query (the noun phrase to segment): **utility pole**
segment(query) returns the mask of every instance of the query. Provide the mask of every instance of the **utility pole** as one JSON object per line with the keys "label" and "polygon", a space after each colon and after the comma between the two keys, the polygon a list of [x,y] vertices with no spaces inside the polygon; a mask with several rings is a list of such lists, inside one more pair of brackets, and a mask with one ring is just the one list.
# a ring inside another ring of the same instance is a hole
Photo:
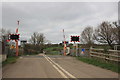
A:
{"label": "utility pole", "polygon": [[66,46],[65,37],[64,30],[63,28],[63,32],[64,44],[64,56],[66,56]]}

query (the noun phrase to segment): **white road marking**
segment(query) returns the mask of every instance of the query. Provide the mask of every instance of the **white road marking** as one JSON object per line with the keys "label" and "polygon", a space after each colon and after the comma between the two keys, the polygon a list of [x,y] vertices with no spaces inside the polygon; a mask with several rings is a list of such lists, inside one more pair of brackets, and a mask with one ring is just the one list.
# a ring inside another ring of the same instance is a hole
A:
{"label": "white road marking", "polygon": [[43,55],[47,60],[47,61],[51,63],[54,68],[64,77],[62,78],[69,78],[56,66],[44,55]]}
{"label": "white road marking", "polygon": [[53,61],[53,60],[48,57],[49,56],[43,55],[46,56],[50,61],[51,59],[51,63],[52,62],[58,67],[65,73],[72,78],[77,78],[74,76],[64,69],[59,65]]}
{"label": "white road marking", "polygon": [[21,59],[24,57],[19,57]]}

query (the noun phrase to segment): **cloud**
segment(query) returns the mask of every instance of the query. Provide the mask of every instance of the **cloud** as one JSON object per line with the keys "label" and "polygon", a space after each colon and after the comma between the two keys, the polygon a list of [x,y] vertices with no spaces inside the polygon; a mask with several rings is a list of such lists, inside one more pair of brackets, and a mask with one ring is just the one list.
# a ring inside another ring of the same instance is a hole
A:
{"label": "cloud", "polygon": [[[66,36],[68,36],[72,34],[76,34],[80,35],[83,29],[87,26],[91,26],[95,27],[100,23],[103,21],[116,21],[118,18],[118,3],[116,2],[3,2],[2,7],[2,26],[7,29],[13,30],[14,32],[17,26],[17,20],[21,20],[20,21],[19,31],[21,35],[21,39],[26,39],[28,40],[34,31],[35,32],[44,33],[46,38],[54,43],[57,43],[62,41],[63,39],[62,29],[65,29],[66,33]],[[69,40],[68,38],[67,40]]]}

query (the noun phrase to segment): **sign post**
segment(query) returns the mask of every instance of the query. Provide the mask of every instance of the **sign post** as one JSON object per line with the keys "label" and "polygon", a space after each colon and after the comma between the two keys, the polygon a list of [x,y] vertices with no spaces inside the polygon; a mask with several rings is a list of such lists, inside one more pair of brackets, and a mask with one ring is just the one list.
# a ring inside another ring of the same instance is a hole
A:
{"label": "sign post", "polygon": [[18,56],[18,40],[16,40],[16,56]]}
{"label": "sign post", "polygon": [[[18,48],[18,40],[14,40],[16,41],[16,56],[18,56],[19,55],[18,50],[19,46]],[[16,34],[18,34],[19,22],[20,21],[17,21],[18,27],[16,30]]]}
{"label": "sign post", "polygon": [[6,41],[15,40],[16,46],[16,56],[18,56],[18,45],[19,35],[21,34],[9,34],[9,40]]}
{"label": "sign post", "polygon": [[76,56],[78,56],[78,44],[76,44]]}
{"label": "sign post", "polygon": [[75,56],[78,56],[78,45],[74,43],[77,42],[81,42],[79,40],[79,36],[71,36],[71,42],[74,42],[73,46],[74,48],[74,52]]}
{"label": "sign post", "polygon": [[76,50],[76,46],[75,41],[73,45],[74,49],[74,52],[73,56],[75,56]]}
{"label": "sign post", "polygon": [[63,28],[63,32],[64,44],[64,49],[63,47],[64,51],[64,56],[66,56],[66,46],[65,37],[64,30]]}
{"label": "sign post", "polygon": [[[11,40],[15,40],[16,44],[16,56],[18,56],[19,55],[18,50],[19,46],[18,48],[18,42],[20,33],[19,35],[18,32],[18,28],[16,30],[16,34],[9,34],[9,39],[7,41],[9,42]],[[18,26],[19,28],[19,21],[16,22],[18,22]]]}
{"label": "sign post", "polygon": [[24,54],[24,49],[25,45],[27,42],[27,40],[21,40],[21,44],[22,50],[22,54]]}

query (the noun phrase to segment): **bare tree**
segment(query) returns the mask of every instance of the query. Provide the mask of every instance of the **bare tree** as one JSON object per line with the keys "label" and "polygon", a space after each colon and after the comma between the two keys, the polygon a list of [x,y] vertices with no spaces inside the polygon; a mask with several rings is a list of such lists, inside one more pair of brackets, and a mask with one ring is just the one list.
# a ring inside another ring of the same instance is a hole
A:
{"label": "bare tree", "polygon": [[42,34],[38,34],[37,37],[37,44],[42,44],[42,46],[45,42],[45,39],[44,34],[40,33]]}
{"label": "bare tree", "polygon": [[109,45],[112,49],[113,47],[113,45],[111,45],[115,43],[114,29],[114,27],[108,22],[104,22],[102,23],[101,23],[95,31],[94,35],[94,39],[99,42],[102,43],[110,44]]}
{"label": "bare tree", "polygon": [[11,32],[12,31],[1,28],[0,31],[0,40],[2,44],[3,45],[0,45],[2,48],[2,52],[3,54],[8,54],[6,55],[12,54],[8,52],[8,53],[5,52],[9,49],[8,47],[9,45],[7,41],[8,40],[8,36]]}
{"label": "bare tree", "polygon": [[119,44],[120,46],[120,26],[117,22],[113,22],[113,26],[115,26],[114,31],[115,37],[117,44]]}
{"label": "bare tree", "polygon": [[30,42],[33,44],[32,47],[33,45],[32,49],[38,51],[43,52],[45,40],[45,38],[44,34],[40,33],[34,32],[32,36],[31,34],[31,37]]}
{"label": "bare tree", "polygon": [[0,39],[1,41],[4,40],[8,39],[8,36],[11,32],[12,31],[1,28],[0,31]]}
{"label": "bare tree", "polygon": [[35,32],[34,32],[32,36],[31,34],[31,37],[30,42],[35,45],[37,44],[37,34],[39,33]]}
{"label": "bare tree", "polygon": [[40,33],[34,32],[32,36],[31,34],[31,37],[30,42],[35,45],[40,45],[45,43],[45,39],[44,34]]}
{"label": "bare tree", "polygon": [[82,31],[81,36],[81,41],[85,44],[89,44],[90,45],[94,43],[93,40],[93,28],[91,27],[87,27]]}

